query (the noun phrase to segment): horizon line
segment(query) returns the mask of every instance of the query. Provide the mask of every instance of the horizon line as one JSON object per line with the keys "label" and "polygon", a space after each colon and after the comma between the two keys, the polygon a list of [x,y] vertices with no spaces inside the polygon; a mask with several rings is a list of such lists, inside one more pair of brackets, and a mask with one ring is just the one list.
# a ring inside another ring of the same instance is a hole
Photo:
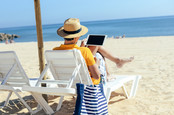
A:
{"label": "horizon line", "polygon": [[[163,17],[167,17],[174,16],[174,15],[166,15],[162,16],[157,16],[143,17],[136,17],[128,18],[124,18],[110,19],[96,20],[82,21],[80,22],[83,23],[91,22],[104,21],[117,20],[131,19],[135,19],[148,18],[152,18]],[[4,27],[2,28],[0,26],[0,29],[2,29],[14,28],[27,27],[36,26],[36,24],[32,25],[28,25],[18,26]],[[51,23],[49,24],[42,24],[42,26],[52,25],[59,24],[64,24],[62,23],[53,23],[55,24]]]}

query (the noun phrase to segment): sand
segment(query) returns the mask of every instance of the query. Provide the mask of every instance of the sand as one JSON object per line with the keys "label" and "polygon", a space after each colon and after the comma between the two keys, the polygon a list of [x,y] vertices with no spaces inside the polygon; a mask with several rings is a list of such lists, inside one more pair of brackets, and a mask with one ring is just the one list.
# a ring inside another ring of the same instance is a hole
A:
{"label": "sand", "polygon": [[[121,115],[128,114],[132,115],[147,114],[162,114],[160,115],[169,114],[173,114],[174,112],[174,77],[174,36],[159,36],[157,37],[148,37],[134,38],[114,39],[110,38],[106,40],[104,46],[112,53],[116,56],[123,58],[134,56],[135,58],[133,62],[126,64],[121,68],[117,68],[115,64],[108,60],[106,60],[111,74],[128,75],[142,75],[142,79],[140,80],[137,92],[136,97],[129,99],[125,99],[120,89],[112,93],[109,103],[108,107],[110,115]],[[7,51],[12,50],[16,52],[23,67],[25,71],[29,77],[39,77],[39,66],[37,46],[37,42],[30,42],[28,43],[18,43],[8,44],[0,43],[0,51]],[[27,109],[20,103],[15,95],[13,95],[10,102],[10,106],[0,109],[0,114],[28,114]],[[75,103],[75,99],[71,97],[66,97],[63,103],[63,105],[60,111],[55,113],[58,115],[64,114],[65,115],[69,115],[73,113]],[[51,50],[53,47],[58,46],[64,42],[44,42],[45,50]],[[50,96],[49,104],[55,109],[57,103],[59,98],[57,97]],[[29,93],[20,93],[26,100],[30,100],[31,97]],[[0,95],[0,104],[2,104],[4,99],[7,93],[3,92]],[[36,105],[33,100],[28,102],[35,108]],[[36,114],[44,114],[44,110]],[[128,87],[132,84],[127,84]]]}

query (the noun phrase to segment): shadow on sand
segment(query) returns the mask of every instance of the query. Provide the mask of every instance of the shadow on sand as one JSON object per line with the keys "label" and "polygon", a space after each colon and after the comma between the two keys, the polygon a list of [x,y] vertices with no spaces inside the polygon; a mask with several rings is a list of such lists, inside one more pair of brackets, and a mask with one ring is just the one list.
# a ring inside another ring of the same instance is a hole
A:
{"label": "shadow on sand", "polygon": [[[24,115],[30,115],[30,114],[26,108],[23,104],[19,99],[12,99],[14,100],[10,100],[8,106],[5,107],[0,109],[0,115],[7,115],[11,114]],[[74,111],[75,107],[76,99],[73,97],[69,97],[67,98],[66,96],[66,98],[63,102],[61,109],[57,112],[56,111],[54,115],[72,115]],[[109,104],[117,103],[118,102],[126,99],[122,93],[120,93],[112,92],[110,99]],[[55,111],[60,98],[59,96],[48,96],[48,102],[52,109]],[[37,103],[31,95],[29,96],[27,96],[23,97],[23,98],[32,109],[32,110],[36,109],[37,105]],[[38,112],[34,115],[46,115],[44,111],[42,110]],[[116,101],[112,101],[110,100],[116,96],[121,96],[121,99],[115,100]],[[5,102],[1,102],[0,105],[3,105],[4,103]]]}
{"label": "shadow on sand", "polygon": [[[20,115],[30,115],[30,114],[26,108],[23,104],[19,99],[12,99],[14,100],[10,100],[8,106],[6,106],[0,109],[0,115],[7,115],[11,114]],[[72,115],[73,112],[75,108],[75,98],[71,97],[69,98],[67,99],[69,100],[64,100],[61,108],[58,112],[55,113],[55,115]],[[48,96],[48,102],[50,106],[51,106],[54,111],[56,110],[57,104],[59,101],[60,97],[58,96]],[[31,110],[35,110],[37,106],[37,103],[31,95],[30,96],[26,96],[22,98],[26,101],[26,103],[33,109]],[[46,115],[44,111],[42,110],[38,112],[34,115]],[[0,105],[2,105],[6,102],[4,101],[5,102],[1,102]],[[68,114],[65,114],[66,113]]]}

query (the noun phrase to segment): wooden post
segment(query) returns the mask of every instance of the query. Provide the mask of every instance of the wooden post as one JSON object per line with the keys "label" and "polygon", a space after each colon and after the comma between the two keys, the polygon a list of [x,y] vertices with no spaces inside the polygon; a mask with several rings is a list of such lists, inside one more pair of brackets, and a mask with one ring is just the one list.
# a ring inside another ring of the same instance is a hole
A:
{"label": "wooden post", "polygon": [[43,52],[44,54],[43,41],[42,29],[41,18],[40,4],[40,0],[34,0],[35,6],[35,12],[36,24],[37,34],[38,48],[39,60],[40,70],[40,74],[43,70],[45,65],[44,61],[44,57]]}
{"label": "wooden post", "polygon": [[[35,14],[36,24],[37,34],[38,48],[39,59],[40,73],[42,72],[45,66],[44,54],[43,39],[42,30],[41,15],[40,4],[40,0],[34,0],[35,10]],[[48,101],[47,96],[48,95],[43,95],[43,97],[44,97],[46,101]],[[46,87],[46,84],[42,84],[42,87]],[[46,76],[44,76],[44,81],[46,78]]]}

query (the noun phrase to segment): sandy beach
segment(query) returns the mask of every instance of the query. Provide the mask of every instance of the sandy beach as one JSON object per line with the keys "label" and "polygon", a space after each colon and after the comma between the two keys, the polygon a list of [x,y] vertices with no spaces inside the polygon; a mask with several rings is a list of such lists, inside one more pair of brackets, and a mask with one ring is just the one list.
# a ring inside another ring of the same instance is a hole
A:
{"label": "sandy beach", "polygon": [[[156,37],[146,37],[117,39],[109,38],[106,40],[104,46],[112,53],[116,56],[123,58],[134,56],[135,58],[133,62],[126,64],[121,68],[117,68],[115,64],[108,60],[106,60],[109,70],[110,74],[127,75],[142,75],[142,79],[140,80],[137,92],[136,97],[129,99],[125,99],[120,89],[112,93],[109,103],[108,107],[110,115],[134,115],[145,114],[149,115],[153,114],[164,115],[172,115],[174,112],[174,77],[174,36],[158,36]],[[37,42],[30,42],[26,43],[18,43],[8,44],[0,43],[0,51],[15,51],[25,71],[30,78],[39,77],[39,64],[38,57]],[[13,95],[10,102],[10,106],[0,109],[0,114],[29,114],[27,109],[20,103],[15,95]],[[71,97],[65,97],[62,108],[59,112],[56,112],[56,115],[60,115],[62,114],[66,115],[70,115],[74,112],[75,99]],[[56,42],[44,42],[44,50],[50,50],[64,42]],[[30,94],[26,92],[27,93],[20,93],[27,101],[33,108],[36,107],[36,103],[32,100]],[[49,96],[49,103],[55,110],[59,97]],[[6,96],[5,91],[0,94],[0,104],[2,104]],[[36,115],[44,114],[43,110]],[[127,84],[128,87],[132,84]]]}

